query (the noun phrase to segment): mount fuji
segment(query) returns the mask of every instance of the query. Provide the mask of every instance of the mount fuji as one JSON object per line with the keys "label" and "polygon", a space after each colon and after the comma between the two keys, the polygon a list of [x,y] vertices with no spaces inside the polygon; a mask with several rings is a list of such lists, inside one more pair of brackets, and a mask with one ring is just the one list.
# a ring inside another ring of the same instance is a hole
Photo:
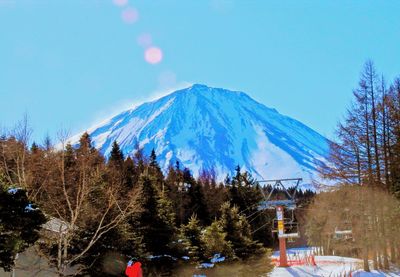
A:
{"label": "mount fuji", "polygon": [[[148,155],[154,147],[160,166],[165,170],[170,165],[178,161],[184,166],[189,168],[196,177],[201,169],[209,170],[213,169],[220,179],[233,172],[237,164],[249,171],[256,178],[264,178],[273,179],[278,178],[301,177],[310,185],[312,179],[319,179],[316,169],[318,163],[325,163],[329,148],[327,139],[315,131],[298,121],[282,114],[255,101],[245,93],[196,84],[187,88],[176,91],[155,101],[144,103],[135,108],[124,111],[99,125],[86,131],[90,134],[95,147],[108,157],[112,144],[116,139],[125,155],[132,155],[136,150],[138,144]],[[76,143],[80,134],[70,139],[72,143]]]}

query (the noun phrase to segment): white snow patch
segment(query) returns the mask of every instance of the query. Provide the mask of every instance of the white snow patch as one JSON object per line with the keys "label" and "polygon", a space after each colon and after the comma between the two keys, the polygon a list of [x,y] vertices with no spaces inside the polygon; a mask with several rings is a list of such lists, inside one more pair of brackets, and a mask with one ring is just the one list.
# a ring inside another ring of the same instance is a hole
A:
{"label": "white snow patch", "polygon": [[[254,168],[263,176],[268,177],[268,179],[276,179],[300,176],[303,176],[302,168],[299,165],[291,156],[280,148],[271,143],[263,130],[261,126],[254,125],[254,128],[257,134],[256,143],[258,148],[251,153],[251,161]],[[287,176],[289,171],[292,176]]]}
{"label": "white snow patch", "polygon": [[[368,273],[362,270],[362,260],[353,258],[336,256],[315,256],[316,266],[306,265],[294,265],[286,268],[276,267],[273,270],[268,276],[273,277],[298,277],[303,276],[316,277],[349,276],[350,271],[353,277],[374,277],[385,276],[400,277],[400,273],[392,271],[393,272],[372,271]],[[313,248],[296,248],[287,250],[288,256],[288,260],[294,260],[299,257],[303,257],[307,255],[311,255],[313,252]],[[275,259],[279,257],[279,251],[273,252],[272,258]]]}

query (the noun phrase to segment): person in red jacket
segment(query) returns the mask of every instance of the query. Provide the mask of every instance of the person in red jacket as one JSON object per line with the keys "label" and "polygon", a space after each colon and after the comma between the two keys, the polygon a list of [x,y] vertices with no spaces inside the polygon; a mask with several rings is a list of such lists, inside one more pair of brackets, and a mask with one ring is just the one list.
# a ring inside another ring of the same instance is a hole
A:
{"label": "person in red jacket", "polygon": [[127,267],[125,273],[128,277],[142,277],[142,273],[141,264],[139,261],[134,262],[133,260],[130,260],[127,265]]}

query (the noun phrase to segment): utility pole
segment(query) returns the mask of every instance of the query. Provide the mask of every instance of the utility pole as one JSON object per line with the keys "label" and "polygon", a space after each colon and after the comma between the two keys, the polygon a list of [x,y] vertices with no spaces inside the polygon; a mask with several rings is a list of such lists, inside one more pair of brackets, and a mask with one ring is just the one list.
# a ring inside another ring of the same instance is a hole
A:
{"label": "utility pole", "polygon": [[283,237],[284,233],[284,210],[283,206],[278,206],[276,207],[276,211],[278,226],[278,232],[279,244],[280,258],[280,262],[279,266],[282,267],[288,267],[287,257],[286,248],[286,239],[287,238]]}

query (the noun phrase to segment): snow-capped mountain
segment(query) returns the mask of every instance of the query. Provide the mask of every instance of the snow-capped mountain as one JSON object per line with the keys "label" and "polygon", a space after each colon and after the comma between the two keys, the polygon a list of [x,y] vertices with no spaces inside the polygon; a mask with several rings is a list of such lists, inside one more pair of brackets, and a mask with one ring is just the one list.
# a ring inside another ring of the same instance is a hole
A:
{"label": "snow-capped mountain", "polygon": [[301,177],[307,182],[313,177],[317,177],[316,168],[317,162],[324,162],[328,152],[328,140],[310,128],[298,121],[282,114],[257,102],[244,93],[196,84],[190,87],[176,91],[157,100],[143,104],[135,108],[123,112],[100,125],[88,130],[96,147],[108,157],[113,141],[117,141],[126,155],[133,154],[138,143],[148,155],[154,147],[161,167],[165,169],[176,161],[189,168],[196,177],[200,169],[214,169],[221,180],[238,165],[248,170],[257,178],[278,178]]}

